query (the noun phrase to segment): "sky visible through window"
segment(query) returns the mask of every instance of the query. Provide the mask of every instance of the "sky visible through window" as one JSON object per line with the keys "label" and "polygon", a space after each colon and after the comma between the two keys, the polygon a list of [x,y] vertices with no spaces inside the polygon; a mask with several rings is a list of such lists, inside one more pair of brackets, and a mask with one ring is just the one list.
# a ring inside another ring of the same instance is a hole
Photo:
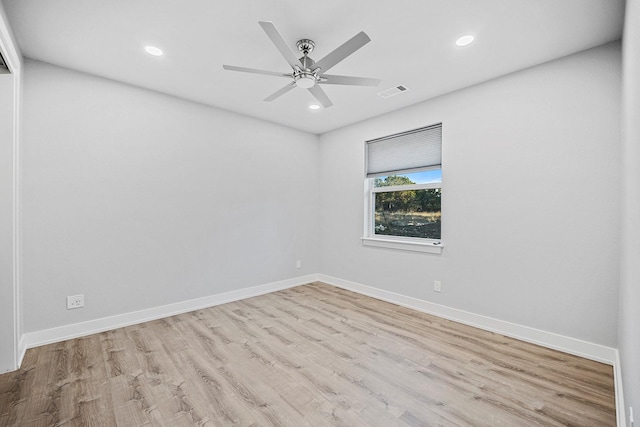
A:
{"label": "sky visible through window", "polygon": [[[431,170],[419,172],[397,175],[406,177],[412,181],[416,184],[423,184],[437,182],[442,182],[442,172],[440,168],[435,170]],[[379,177],[383,179],[386,177]]]}

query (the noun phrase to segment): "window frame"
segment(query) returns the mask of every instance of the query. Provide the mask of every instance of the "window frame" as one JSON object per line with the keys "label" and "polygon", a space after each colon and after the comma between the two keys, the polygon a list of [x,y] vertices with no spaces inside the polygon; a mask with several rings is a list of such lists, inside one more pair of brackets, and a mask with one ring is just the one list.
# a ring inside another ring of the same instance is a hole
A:
{"label": "window frame", "polygon": [[[365,141],[365,166],[364,189],[364,231],[361,239],[363,246],[381,247],[385,248],[428,253],[440,254],[444,246],[442,240],[442,234],[440,239],[375,234],[375,195],[378,193],[430,189],[439,189],[443,192],[443,178],[438,182],[380,187],[374,187],[375,179],[381,176],[367,176],[368,165],[368,154],[367,141]],[[409,171],[396,174],[398,175],[405,175],[415,172],[431,170],[443,170],[442,161],[440,165],[423,168],[409,172]],[[384,176],[391,176],[394,174],[391,173]]]}

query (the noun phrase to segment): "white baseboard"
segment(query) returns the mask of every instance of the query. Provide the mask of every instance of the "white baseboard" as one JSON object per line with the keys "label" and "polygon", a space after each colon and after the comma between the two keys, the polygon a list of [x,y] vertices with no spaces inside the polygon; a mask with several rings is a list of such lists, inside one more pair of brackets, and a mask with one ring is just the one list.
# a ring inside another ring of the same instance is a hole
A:
{"label": "white baseboard", "polygon": [[20,344],[18,366],[22,361],[26,349],[88,335],[213,306],[252,297],[317,281],[413,309],[440,317],[550,348],[616,366],[617,350],[612,348],[557,334],[453,308],[322,274],[312,274],[290,279],[227,292],[133,312],[23,334]]}
{"label": "white baseboard", "polygon": [[612,348],[557,334],[536,329],[481,315],[476,314],[403,295],[345,280],[326,275],[318,274],[318,280],[325,283],[348,290],[402,306],[482,329],[553,349],[611,365],[615,365],[617,349]]}
{"label": "white baseboard", "polygon": [[617,427],[627,427],[626,409],[624,401],[622,376],[621,367],[621,363],[619,354],[619,350],[615,350],[615,361],[613,366],[614,372],[614,377],[615,397],[616,405]]}
{"label": "white baseboard", "polygon": [[24,333],[19,339],[17,355],[18,355],[17,360],[17,364],[16,369],[19,369],[21,365],[27,350],[26,339]]}
{"label": "white baseboard", "polygon": [[24,334],[20,339],[18,351],[19,356],[18,367],[20,366],[27,349],[39,346],[145,322],[261,295],[317,281],[409,308],[482,329],[611,365],[613,365],[614,373],[617,419],[618,427],[627,427],[623,394],[619,350],[573,338],[472,313],[349,281],[322,274],[313,274],[294,278],[190,300],[142,310]]}
{"label": "white baseboard", "polygon": [[19,362],[20,366],[26,349],[79,337],[154,320],[235,301],[265,294],[309,283],[317,280],[317,275],[313,274],[222,293],[209,296],[123,314],[38,331],[25,333],[21,339],[23,350]]}

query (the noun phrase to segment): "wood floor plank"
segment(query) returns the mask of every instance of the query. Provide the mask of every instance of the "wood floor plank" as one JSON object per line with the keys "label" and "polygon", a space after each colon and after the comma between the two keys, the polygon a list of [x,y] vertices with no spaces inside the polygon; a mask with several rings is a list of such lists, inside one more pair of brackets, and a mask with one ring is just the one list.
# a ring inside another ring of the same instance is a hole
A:
{"label": "wood floor plank", "polygon": [[103,426],[479,426],[614,426],[616,418],[612,367],[453,322],[320,283],[314,283],[274,293],[28,350],[20,370],[0,376],[0,426],[98,425]]}
{"label": "wood floor plank", "polygon": [[[491,359],[493,367],[502,367],[506,370],[493,369],[493,374],[507,374],[514,373],[521,376],[522,381],[527,381],[531,375],[540,364],[530,361],[537,358],[516,356],[507,348],[505,354],[495,352],[495,350],[491,351],[491,348],[484,348],[480,352],[474,344],[478,339],[470,340],[466,337],[463,344],[455,341],[461,337],[461,332],[458,327],[457,332],[450,335],[447,341],[452,347],[460,347],[464,352],[487,359]],[[545,381],[553,381],[550,386],[554,388],[559,388],[559,393],[571,393],[574,387],[587,386],[581,378],[580,385],[574,381],[572,385],[567,385],[562,382],[562,378],[565,374],[567,365],[563,365],[558,375],[548,376]],[[387,332],[400,338],[415,340],[403,321],[402,325],[396,325],[392,328],[385,329]],[[354,301],[346,299],[342,299],[337,305],[346,310],[352,305],[352,309],[359,306],[358,300]],[[354,316],[360,314],[364,322],[371,317],[366,311],[370,311],[370,307],[361,307],[363,310],[356,308]],[[490,337],[497,335],[485,331],[481,331],[471,328],[466,328],[468,336],[470,332],[477,335],[478,331],[486,337],[489,337],[488,341],[491,341]],[[449,354],[446,349],[440,353],[442,357],[447,358],[451,357],[455,359],[460,359],[463,355],[457,355],[449,352]],[[551,358],[561,362],[567,359],[580,359],[567,355],[559,357],[556,356]],[[613,392],[611,380],[606,388],[607,392],[605,394],[610,397]],[[553,351],[534,346],[535,350],[539,350],[543,353],[548,353]],[[511,352],[511,358],[521,366],[513,366],[508,357]],[[385,309],[375,313],[376,316],[388,316],[384,313]],[[385,325],[389,325],[388,320],[380,318],[376,319]],[[592,405],[599,405],[596,401],[591,400],[583,402]],[[389,305],[394,310],[407,310],[400,307]],[[421,331],[421,335],[428,336],[431,331]],[[454,324],[454,322],[443,321],[443,324]],[[502,336],[499,342],[503,342],[506,338]],[[505,350],[505,346],[499,346],[500,350]],[[511,340],[506,343],[512,342],[519,343],[518,341]],[[415,345],[421,345],[418,339]],[[422,314],[418,317],[430,316]],[[433,325],[438,322],[429,322]],[[539,352],[533,354],[539,356]],[[525,365],[528,369],[522,369]],[[610,367],[608,367],[610,377]],[[423,349],[428,351],[428,348]],[[579,375],[579,372],[574,373]],[[557,352],[552,353],[561,354]]]}

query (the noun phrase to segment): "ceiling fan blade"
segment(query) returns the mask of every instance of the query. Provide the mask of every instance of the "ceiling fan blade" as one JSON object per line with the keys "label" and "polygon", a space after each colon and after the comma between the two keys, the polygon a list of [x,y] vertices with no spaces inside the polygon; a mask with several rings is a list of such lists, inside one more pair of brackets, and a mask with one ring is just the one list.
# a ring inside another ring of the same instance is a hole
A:
{"label": "ceiling fan blade", "polygon": [[289,47],[272,22],[268,21],[260,21],[259,23],[267,35],[271,40],[283,56],[287,62],[292,67],[300,67],[301,63],[294,53]]}
{"label": "ceiling fan blade", "polygon": [[291,83],[285,86],[263,100],[269,102],[270,102],[274,100],[292,89],[296,86],[295,82],[291,82]]}
{"label": "ceiling fan blade", "polygon": [[324,91],[320,86],[316,85],[311,88],[307,90],[321,103],[324,108],[327,108],[333,105],[333,104]]}
{"label": "ceiling fan blade", "polygon": [[314,70],[320,68],[322,73],[327,71],[341,61],[359,49],[371,40],[364,32],[360,32],[355,36],[315,63]]}
{"label": "ceiling fan blade", "polygon": [[289,74],[285,73],[275,72],[244,67],[226,65],[222,65],[225,70],[236,71],[258,74],[268,75],[282,77],[287,77],[292,78],[292,74],[290,72]]}
{"label": "ceiling fan blade", "polygon": [[327,79],[320,82],[322,84],[346,85],[365,86],[378,86],[381,81],[380,79],[370,78],[356,77],[336,75],[329,75],[323,74],[321,79]]}

